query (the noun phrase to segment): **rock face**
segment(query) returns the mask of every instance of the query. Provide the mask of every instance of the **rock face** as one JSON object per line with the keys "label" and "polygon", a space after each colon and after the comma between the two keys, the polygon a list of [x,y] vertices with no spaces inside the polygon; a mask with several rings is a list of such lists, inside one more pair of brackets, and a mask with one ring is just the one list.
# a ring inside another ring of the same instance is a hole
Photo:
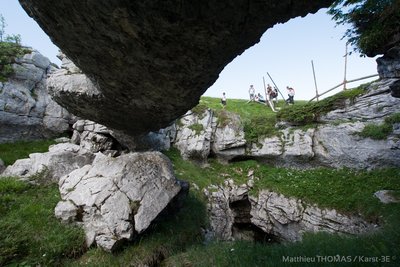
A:
{"label": "rock face", "polygon": [[173,145],[179,149],[184,158],[191,159],[190,154],[194,154],[205,162],[210,155],[214,155],[223,161],[227,161],[236,159],[251,158],[277,166],[301,168],[309,168],[321,166],[338,168],[345,167],[360,169],[370,169],[384,167],[400,167],[400,132],[398,123],[392,124],[393,132],[384,140],[377,140],[362,137],[358,134],[368,125],[373,124],[378,125],[383,123],[384,118],[400,112],[400,99],[392,97],[390,93],[390,87],[400,81],[396,79],[384,79],[371,85],[366,93],[352,102],[348,99],[343,108],[334,110],[321,117],[318,127],[305,130],[289,127],[279,130],[277,136],[267,137],[259,136],[257,142],[246,142],[243,124],[238,116],[225,111],[220,114],[207,111],[207,126],[203,125],[203,130],[195,134],[193,125],[206,118],[205,114],[197,114],[193,113],[177,122],[177,137]]}
{"label": "rock face", "polygon": [[175,136],[174,129],[172,126],[168,128],[159,130],[158,132],[153,132],[140,136],[132,137],[134,136],[129,136],[120,131],[112,130],[100,124],[87,120],[78,120],[72,127],[74,131],[71,139],[72,143],[79,145],[81,148],[89,150],[93,153],[100,152],[114,156],[120,155],[124,151],[162,151],[170,149],[171,135]]}
{"label": "rock face", "polygon": [[400,78],[400,47],[398,46],[397,46],[390,49],[386,52],[384,56],[377,58],[378,70],[378,71],[380,78]]}
{"label": "rock face", "polygon": [[63,176],[74,170],[89,164],[93,161],[94,155],[87,150],[81,148],[77,145],[66,143],[59,144],[49,147],[49,152],[43,153],[34,153],[29,155],[29,158],[17,160],[13,165],[7,167],[1,175],[4,176],[15,176],[20,177],[23,179],[27,179],[31,176],[41,173],[45,174],[46,178],[49,178],[56,182]]}
{"label": "rock face", "polygon": [[321,231],[333,233],[354,234],[364,233],[372,230],[373,226],[367,223],[360,218],[356,217],[350,217],[339,213],[335,210],[317,208],[317,206],[308,204],[299,199],[289,197],[267,190],[261,190],[256,197],[248,194],[254,177],[250,174],[248,183],[241,185],[235,185],[232,180],[226,180],[224,186],[219,186],[217,191],[204,190],[209,200],[208,208],[210,216],[210,222],[211,230],[216,238],[222,240],[238,240],[245,239],[249,240],[274,241],[300,241],[304,232],[319,232]]}
{"label": "rock face", "polygon": [[213,112],[210,110],[205,110],[199,114],[190,111],[180,119],[179,123],[177,123],[177,132],[175,140],[175,145],[181,152],[181,156],[186,160],[190,159],[191,160],[196,161],[201,164],[206,162],[208,156],[210,152],[210,143],[212,132],[215,127],[212,127],[213,121]]}
{"label": "rock face", "polygon": [[76,115],[131,134],[138,134],[162,128],[197,104],[201,95],[214,83],[224,66],[249,47],[257,43],[264,32],[275,24],[285,22],[294,17],[307,15],[331,4],[333,0],[309,1],[305,0],[272,2],[251,0],[185,2],[179,1],[130,1],[126,0],[108,1],[73,2],[65,0],[56,1],[42,0],[20,0],[21,4],[28,14],[33,17],[51,38],[53,42],[65,52],[89,78],[95,89],[87,92],[66,90],[57,101]]}
{"label": "rock face", "polygon": [[114,250],[122,240],[130,240],[139,233],[143,232],[158,215],[181,190],[181,183],[175,179],[170,161],[159,152],[146,152],[144,153],[129,153],[116,158],[107,157],[101,153],[97,154],[93,164],[82,167],[61,178],[59,185],[62,199],[57,205],[55,209],[56,216],[66,222],[76,221],[84,226],[88,246],[95,244],[108,251]]}
{"label": "rock face", "polygon": [[51,65],[49,60],[36,51],[34,51],[29,54],[26,54],[13,65],[15,72],[6,83],[0,83],[0,143],[5,142],[12,142],[23,139],[33,139],[48,138],[57,134],[67,131],[74,121],[74,117],[68,112],[51,99],[47,91],[46,84],[47,75],[56,69]]}

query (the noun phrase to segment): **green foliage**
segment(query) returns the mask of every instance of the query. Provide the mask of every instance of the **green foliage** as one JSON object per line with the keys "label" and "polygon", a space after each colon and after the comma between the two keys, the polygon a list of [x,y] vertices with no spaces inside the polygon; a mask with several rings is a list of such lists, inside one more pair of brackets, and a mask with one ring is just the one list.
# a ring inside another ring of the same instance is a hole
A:
{"label": "green foliage", "polygon": [[382,140],[386,139],[389,134],[392,133],[392,126],[387,124],[378,125],[374,124],[367,124],[363,129],[358,135],[362,137],[367,138],[367,137],[376,140]]}
{"label": "green foliage", "polygon": [[[190,248],[185,253],[181,253],[168,259],[163,266],[172,267],[182,267],[186,266],[201,267],[215,266],[224,267],[236,266],[240,267],[257,266],[313,266],[317,267],[324,266],[392,266],[394,267],[400,265],[400,260],[397,255],[399,255],[400,251],[398,244],[400,237],[400,232],[394,227],[389,226],[383,231],[359,237],[353,237],[334,235],[328,233],[306,234],[301,242],[286,244],[278,244],[266,245],[244,241],[230,242],[216,242],[206,245],[198,245]],[[314,262],[307,262],[300,257],[314,259]],[[380,262],[370,262],[375,257]],[[298,262],[288,262],[289,259],[296,260]],[[400,217],[396,217],[399,221]]]}
{"label": "green foliage", "polygon": [[29,52],[29,50],[21,46],[21,39],[20,35],[5,35],[5,22],[4,18],[0,13],[0,82],[7,81],[8,77],[14,72],[12,65],[15,62],[16,58],[20,57]]}
{"label": "green foliage", "polygon": [[[231,112],[239,115],[243,123],[245,135],[245,139],[250,142],[254,142],[257,141],[258,137],[267,136],[271,136],[277,133],[277,129],[275,128],[276,120],[276,114],[266,105],[254,102],[247,103],[247,100],[233,99],[229,99],[225,108],[223,109],[218,98],[206,97],[202,97],[199,106],[203,107],[208,107],[214,111],[218,119],[218,123],[221,125],[225,125],[230,122],[226,112]],[[280,108],[284,105],[284,101],[280,101],[277,106]]]}
{"label": "green foliage", "polygon": [[0,158],[4,161],[5,165],[12,165],[17,159],[28,158],[29,154],[36,152],[39,153],[43,152],[47,152],[50,145],[55,144],[54,140],[40,140],[38,141],[21,141],[13,143],[4,143],[0,144]]}
{"label": "green foliage", "polygon": [[314,123],[318,121],[321,115],[323,115],[335,109],[344,107],[346,100],[354,101],[355,98],[365,92],[364,86],[360,86],[360,87],[343,91],[317,102],[309,102],[305,104],[298,104],[285,107],[278,112],[277,117],[278,120],[286,121],[291,123],[295,125],[305,125]]}
{"label": "green foliage", "polygon": [[396,123],[400,123],[400,113],[395,113],[390,116],[385,118],[384,122],[380,125],[374,124],[370,124],[366,125],[363,129],[358,135],[365,138],[369,138],[377,140],[382,140],[387,139],[388,135],[390,135],[393,131],[393,124]]}
{"label": "green foliage", "polygon": [[358,51],[371,57],[376,55],[385,53],[390,48],[399,44],[400,24],[400,2],[397,0],[337,0],[331,7],[328,12],[338,24],[351,24],[352,28],[346,31],[345,36],[351,44],[355,46]]}
{"label": "green foliage", "polygon": [[2,178],[0,181],[0,211],[1,215],[0,220],[0,266],[4,266],[8,264],[16,266],[51,266],[60,265],[61,260],[66,257],[74,257],[82,253],[84,248],[84,233],[80,228],[63,225],[54,217],[54,208],[60,197],[58,191],[58,186],[54,185],[43,186],[34,186],[22,181],[18,181],[13,178]]}
{"label": "green foliage", "polygon": [[204,129],[202,124],[196,123],[191,125],[188,128],[194,131],[196,135],[199,135]]}

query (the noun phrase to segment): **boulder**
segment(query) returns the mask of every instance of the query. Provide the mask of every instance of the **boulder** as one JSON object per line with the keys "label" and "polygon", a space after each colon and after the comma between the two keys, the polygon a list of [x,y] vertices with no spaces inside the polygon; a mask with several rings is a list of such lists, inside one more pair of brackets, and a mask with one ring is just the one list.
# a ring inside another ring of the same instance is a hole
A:
{"label": "boulder", "polygon": [[180,182],[175,178],[171,163],[165,156],[158,152],[144,152],[142,153],[130,153],[114,158],[105,155],[101,153],[97,153],[92,165],[86,165],[61,178],[59,185],[62,200],[57,205],[55,209],[56,216],[65,222],[76,222],[82,225],[85,231],[88,246],[95,244],[107,251],[115,250],[123,240],[130,240],[147,229],[153,221],[179,193],[182,187]]}
{"label": "boulder", "polygon": [[63,93],[56,97],[57,101],[75,115],[100,123],[108,127],[136,135],[166,127],[175,119],[182,115],[197,104],[201,95],[214,83],[225,66],[248,48],[257,43],[267,29],[298,16],[303,16],[333,4],[333,0],[309,1],[305,0],[272,2],[253,0],[249,1],[235,0],[222,2],[214,1],[202,1],[190,2],[157,0],[153,1],[137,1],[121,0],[104,2],[100,1],[78,1],[20,0],[21,5],[29,15],[33,17],[52,40],[86,75],[90,89],[93,85],[96,90],[85,93],[78,88],[74,91],[62,89],[70,86],[68,82],[58,87]]}
{"label": "boulder", "polygon": [[34,153],[29,155],[29,158],[17,160],[13,165],[8,166],[2,174],[2,176],[16,176],[22,179],[28,179],[32,176],[39,174],[46,175],[44,177],[57,182],[60,178],[74,170],[91,163],[94,157],[94,155],[88,151],[82,149],[77,145],[66,143],[62,143],[56,145],[50,146],[49,151],[45,153]]}
{"label": "boulder", "polygon": [[392,190],[380,190],[374,193],[374,197],[378,198],[380,202],[385,203],[383,204],[395,203],[399,203],[400,201],[396,196],[395,198],[396,191]]}
{"label": "boulder", "polygon": [[49,138],[69,130],[69,125],[72,124],[75,118],[67,111],[52,100],[47,92],[46,83],[47,75],[51,73],[55,68],[50,63],[48,59],[35,50],[21,58],[17,59],[15,64],[13,64],[14,74],[4,83],[0,83],[0,143],[5,142],[13,142],[23,139],[38,139]]}

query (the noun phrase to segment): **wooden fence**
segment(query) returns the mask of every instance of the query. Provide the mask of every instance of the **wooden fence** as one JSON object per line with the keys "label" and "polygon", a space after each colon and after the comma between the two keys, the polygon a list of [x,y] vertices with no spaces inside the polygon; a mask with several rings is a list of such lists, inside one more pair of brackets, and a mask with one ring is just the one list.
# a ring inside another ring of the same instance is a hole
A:
{"label": "wooden fence", "polygon": [[[344,86],[348,83],[359,81],[365,79],[372,78],[378,76],[378,74],[373,74],[375,75],[371,75],[360,78],[355,79],[347,81],[346,80],[332,88],[320,94],[317,94],[316,96],[309,100],[309,102],[314,101],[312,100],[317,99],[321,96],[325,95],[325,94],[330,92],[339,87]],[[345,86],[344,88],[346,88]]]}

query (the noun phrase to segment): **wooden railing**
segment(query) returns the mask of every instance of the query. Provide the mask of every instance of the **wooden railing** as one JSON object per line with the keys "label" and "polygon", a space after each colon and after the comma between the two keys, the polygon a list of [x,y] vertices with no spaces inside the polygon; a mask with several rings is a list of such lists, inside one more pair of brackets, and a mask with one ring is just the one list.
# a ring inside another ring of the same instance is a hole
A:
{"label": "wooden railing", "polygon": [[[320,94],[317,94],[316,96],[309,100],[309,102],[313,101],[314,99],[318,99],[319,97],[324,95],[334,90],[335,89],[344,85],[344,86],[348,83],[359,81],[365,79],[372,78],[378,76],[378,74],[373,74],[375,75],[371,75],[360,78],[355,79],[346,81],[346,80],[332,88]],[[346,88],[345,86],[344,88]]]}

